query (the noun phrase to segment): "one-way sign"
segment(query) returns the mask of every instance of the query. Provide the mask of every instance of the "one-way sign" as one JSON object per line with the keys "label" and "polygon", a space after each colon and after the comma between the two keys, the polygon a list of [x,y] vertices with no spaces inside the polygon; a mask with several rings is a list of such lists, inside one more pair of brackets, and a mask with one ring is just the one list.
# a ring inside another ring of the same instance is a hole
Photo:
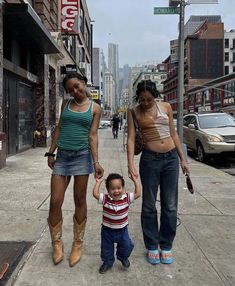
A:
{"label": "one-way sign", "polygon": [[180,8],[178,7],[154,7],[154,14],[180,14]]}

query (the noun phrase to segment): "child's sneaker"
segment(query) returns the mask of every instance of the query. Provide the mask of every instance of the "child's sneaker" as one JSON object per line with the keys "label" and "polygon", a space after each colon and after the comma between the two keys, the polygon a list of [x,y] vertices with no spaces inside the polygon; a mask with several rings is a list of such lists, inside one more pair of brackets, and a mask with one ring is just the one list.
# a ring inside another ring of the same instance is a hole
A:
{"label": "child's sneaker", "polygon": [[173,261],[173,255],[171,250],[161,250],[161,263],[166,264],[171,264]]}
{"label": "child's sneaker", "polygon": [[147,255],[147,260],[150,264],[155,265],[160,263],[160,258],[159,251],[157,250],[148,250]]}

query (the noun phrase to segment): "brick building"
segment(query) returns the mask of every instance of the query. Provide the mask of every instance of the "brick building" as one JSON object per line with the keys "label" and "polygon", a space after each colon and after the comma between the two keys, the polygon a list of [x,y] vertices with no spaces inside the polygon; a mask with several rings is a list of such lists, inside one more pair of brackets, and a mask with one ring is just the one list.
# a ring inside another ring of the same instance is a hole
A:
{"label": "brick building", "polygon": [[[77,17],[74,21],[74,25],[77,24],[75,33],[71,35],[68,31],[61,32],[61,1],[55,0],[33,0],[29,1],[15,0],[4,0],[0,2],[0,168],[4,166],[6,161],[6,157],[36,146],[47,146],[50,141],[51,132],[58,120],[61,102],[64,96],[64,92],[61,86],[61,81],[63,76],[72,69],[85,74],[90,73],[92,44],[91,37],[91,22],[85,0],[77,1],[78,9]],[[78,25],[78,16],[80,25]]]}
{"label": "brick building", "polygon": [[[193,33],[186,36],[184,46],[184,85],[185,89],[184,98],[184,112],[187,113],[188,109],[188,103],[187,92],[188,90],[197,86],[203,86],[203,84],[215,78],[223,76],[224,72],[223,44],[224,36],[224,24],[218,21],[217,16],[215,22],[213,21],[209,22],[204,15],[204,20],[193,32]],[[164,83],[164,92],[165,98],[172,106],[174,114],[176,115],[177,109],[177,100],[178,78],[178,60],[171,61],[171,55],[165,61],[168,67],[168,73],[167,78]]]}

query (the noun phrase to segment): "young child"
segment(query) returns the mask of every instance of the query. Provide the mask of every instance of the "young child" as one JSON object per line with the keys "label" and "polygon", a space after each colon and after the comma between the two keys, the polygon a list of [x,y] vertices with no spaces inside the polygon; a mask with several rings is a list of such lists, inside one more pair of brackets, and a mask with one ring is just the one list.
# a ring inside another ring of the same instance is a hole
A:
{"label": "young child", "polygon": [[114,255],[114,243],[117,243],[117,248],[116,253],[117,259],[121,261],[123,267],[127,268],[131,265],[128,259],[133,249],[134,245],[129,236],[127,227],[128,223],[128,209],[130,204],[136,199],[140,197],[141,189],[139,181],[133,177],[131,178],[135,186],[135,192],[125,193],[125,182],[122,176],[116,173],[110,173],[106,180],[106,188],[109,193],[100,193],[100,187],[103,180],[102,178],[97,178],[93,191],[93,195],[103,207],[103,219],[101,231],[101,258],[103,262],[99,270],[99,273],[103,274],[112,267],[115,260]]}

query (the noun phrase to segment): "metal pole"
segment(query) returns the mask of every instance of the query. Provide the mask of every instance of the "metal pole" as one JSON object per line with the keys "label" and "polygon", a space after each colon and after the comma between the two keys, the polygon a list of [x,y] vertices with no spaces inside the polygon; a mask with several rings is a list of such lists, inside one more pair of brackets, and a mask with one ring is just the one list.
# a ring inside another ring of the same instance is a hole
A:
{"label": "metal pole", "polygon": [[93,25],[94,24],[90,23],[91,33],[90,35],[91,39],[91,85],[93,85]]}
{"label": "metal pole", "polygon": [[184,16],[185,4],[185,0],[181,0],[180,7],[179,31],[179,35],[178,44],[179,48],[178,55],[178,63],[179,61],[178,68],[178,85],[177,104],[177,132],[182,143],[183,141],[183,108],[184,100],[183,102],[184,88]]}

